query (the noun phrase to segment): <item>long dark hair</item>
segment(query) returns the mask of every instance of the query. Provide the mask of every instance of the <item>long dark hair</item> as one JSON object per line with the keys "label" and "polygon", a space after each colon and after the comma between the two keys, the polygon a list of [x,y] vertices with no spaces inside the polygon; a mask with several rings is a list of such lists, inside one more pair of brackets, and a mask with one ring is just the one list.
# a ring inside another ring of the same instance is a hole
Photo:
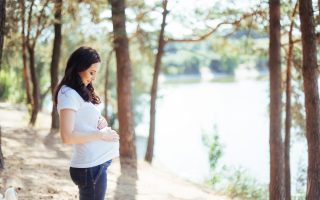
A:
{"label": "long dark hair", "polygon": [[58,93],[62,86],[65,85],[77,91],[80,96],[87,102],[91,102],[94,104],[98,104],[101,102],[99,97],[95,94],[93,85],[91,83],[86,86],[82,81],[80,75],[79,77],[79,72],[85,71],[93,64],[100,62],[100,57],[96,50],[92,48],[83,46],[74,51],[70,56],[67,62],[64,77],[58,85],[55,91],[55,96],[54,100],[56,105],[58,102],[58,98],[57,100]]}

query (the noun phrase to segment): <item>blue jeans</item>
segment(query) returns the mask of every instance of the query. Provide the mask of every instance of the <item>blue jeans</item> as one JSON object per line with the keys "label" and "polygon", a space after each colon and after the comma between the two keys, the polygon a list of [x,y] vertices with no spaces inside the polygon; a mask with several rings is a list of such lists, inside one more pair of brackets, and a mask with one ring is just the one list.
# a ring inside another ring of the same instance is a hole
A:
{"label": "blue jeans", "polygon": [[110,164],[111,164],[112,160],[110,160],[100,165],[89,168],[76,168],[70,167],[70,175],[73,182],[78,186],[79,190],[79,199],[82,200],[104,200],[105,195],[107,187],[107,173],[106,171]]}

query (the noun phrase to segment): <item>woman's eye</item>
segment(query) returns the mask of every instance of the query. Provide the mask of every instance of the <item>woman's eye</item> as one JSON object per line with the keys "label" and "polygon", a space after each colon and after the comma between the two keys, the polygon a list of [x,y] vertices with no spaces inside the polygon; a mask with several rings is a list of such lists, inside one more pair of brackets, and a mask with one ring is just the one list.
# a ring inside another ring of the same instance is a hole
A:
{"label": "woman's eye", "polygon": [[94,72],[90,72],[90,75],[94,75]]}

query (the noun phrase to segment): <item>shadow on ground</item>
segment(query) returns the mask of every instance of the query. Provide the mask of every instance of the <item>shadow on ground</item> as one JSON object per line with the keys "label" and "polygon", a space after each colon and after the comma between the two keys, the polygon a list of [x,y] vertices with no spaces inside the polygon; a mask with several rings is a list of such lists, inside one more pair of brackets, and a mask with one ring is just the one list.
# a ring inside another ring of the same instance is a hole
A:
{"label": "shadow on ground", "polygon": [[[131,200],[136,200],[137,190],[137,181],[138,177],[137,170],[137,161],[135,160],[124,159],[120,159],[121,167],[121,174],[118,178],[117,180],[117,184],[115,193],[114,200],[124,200],[122,199]],[[125,189],[127,191],[124,191],[124,187]]]}

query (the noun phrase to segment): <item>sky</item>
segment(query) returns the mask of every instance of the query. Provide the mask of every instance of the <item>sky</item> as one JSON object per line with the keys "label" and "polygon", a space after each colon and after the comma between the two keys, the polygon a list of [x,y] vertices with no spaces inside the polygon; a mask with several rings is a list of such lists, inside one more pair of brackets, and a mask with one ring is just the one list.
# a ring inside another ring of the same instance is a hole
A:
{"label": "sky", "polygon": [[[182,38],[193,34],[195,29],[200,30],[207,30],[208,26],[213,27],[221,21],[217,20],[213,20],[209,21],[204,19],[206,14],[210,11],[215,12],[230,8],[236,8],[237,10],[245,12],[250,10],[250,8],[256,7],[256,5],[261,3],[261,0],[240,0],[242,1],[232,0],[221,1],[213,0],[168,0],[168,9],[170,12],[167,17],[167,21],[166,32],[167,34],[178,38]],[[155,4],[156,1],[152,0],[146,0],[146,4],[151,6]],[[202,17],[196,14],[195,10],[199,10],[203,12],[203,16]],[[162,9],[155,16],[160,20],[162,19],[161,13]]]}

